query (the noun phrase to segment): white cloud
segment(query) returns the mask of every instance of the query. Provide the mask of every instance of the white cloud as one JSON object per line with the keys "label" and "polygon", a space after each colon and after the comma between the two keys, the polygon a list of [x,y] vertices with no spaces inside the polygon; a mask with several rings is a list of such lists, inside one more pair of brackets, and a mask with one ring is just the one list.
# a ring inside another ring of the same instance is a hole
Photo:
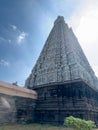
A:
{"label": "white cloud", "polygon": [[25,32],[20,30],[19,27],[13,24],[9,24],[9,26],[10,26],[12,30],[10,30],[11,36],[12,37],[8,37],[10,38],[6,41],[9,43],[16,43],[17,45],[21,45],[23,42],[24,44],[24,42],[26,39],[28,35],[29,34]]}
{"label": "white cloud", "polygon": [[13,30],[17,30],[17,26],[15,25],[10,25],[10,26]]}
{"label": "white cloud", "polygon": [[23,42],[26,38],[28,35],[27,33],[23,32],[21,32],[19,36],[17,38],[17,43],[19,44],[23,43]]}
{"label": "white cloud", "polygon": [[88,59],[88,60],[93,68],[97,76],[98,76],[98,67],[94,67],[97,66],[98,66],[98,56],[97,58],[98,52],[98,1],[96,0],[83,0],[82,3],[75,11],[72,15],[69,20],[68,20],[74,31],[79,41],[79,42],[81,45]]}
{"label": "white cloud", "polygon": [[98,64],[97,66],[93,66],[93,69],[96,70],[95,73],[98,77]]}
{"label": "white cloud", "polygon": [[5,66],[6,67],[10,66],[10,62],[3,59],[1,59],[0,62],[0,66]]}

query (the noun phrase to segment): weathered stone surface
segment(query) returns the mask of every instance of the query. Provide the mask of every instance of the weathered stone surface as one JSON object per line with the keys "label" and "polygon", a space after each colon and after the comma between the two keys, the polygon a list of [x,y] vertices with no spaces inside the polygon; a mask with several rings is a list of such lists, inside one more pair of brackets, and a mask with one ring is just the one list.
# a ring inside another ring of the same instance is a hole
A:
{"label": "weathered stone surface", "polygon": [[28,89],[21,87],[11,84],[0,81],[0,93],[5,94],[12,96],[17,96],[30,98],[35,99],[37,99],[37,93],[36,92],[32,90],[32,91]]}
{"label": "weathered stone surface", "polygon": [[87,84],[82,81],[75,81],[73,82],[66,83],[61,84],[57,84],[53,85],[45,86],[41,88],[37,88],[36,91],[37,91],[39,96],[38,98],[36,110],[36,115],[35,120],[36,122],[45,123],[59,124],[63,124],[65,118],[69,116],[73,116],[88,120],[91,120],[96,122],[97,125],[98,123],[98,92],[91,88]]}
{"label": "weathered stone surface", "polygon": [[35,112],[35,121],[38,122],[46,123],[61,124],[63,123],[65,117],[72,115],[76,117],[93,120],[94,121],[98,124],[98,80],[93,71],[79,44],[77,39],[74,34],[71,28],[69,28],[67,24],[64,22],[64,18],[60,15],[55,22],[54,26],[51,32],[37,61],[30,75],[26,81],[25,86],[28,88],[36,90],[38,93],[38,97],[37,104]]}
{"label": "weathered stone surface", "polygon": [[36,88],[40,85],[51,83],[64,82],[71,80],[81,79],[88,83],[92,88],[97,88],[98,84],[98,80],[94,73],[79,44],[77,39],[74,34],[71,28],[69,28],[67,24],[64,22],[64,18],[61,16],[59,16],[56,21],[55,20],[54,26],[49,36],[41,53],[37,61],[35,66],[32,71],[31,74],[26,81],[26,82],[25,86],[31,88]]}
{"label": "weathered stone surface", "polygon": [[16,118],[18,123],[23,123],[21,122],[30,123],[34,122],[34,112],[36,104],[36,100],[35,99],[20,97],[15,97],[16,112]]}
{"label": "weathered stone surface", "polygon": [[5,123],[12,123],[16,122],[16,109],[15,102],[12,96],[7,95],[3,94],[0,94],[0,124]]}
{"label": "weathered stone surface", "polygon": [[30,123],[34,121],[34,113],[36,102],[37,97],[37,93],[35,91],[31,91],[27,89],[23,88],[18,87],[20,86],[15,86],[7,83],[1,82],[0,83],[0,124],[11,123]]}

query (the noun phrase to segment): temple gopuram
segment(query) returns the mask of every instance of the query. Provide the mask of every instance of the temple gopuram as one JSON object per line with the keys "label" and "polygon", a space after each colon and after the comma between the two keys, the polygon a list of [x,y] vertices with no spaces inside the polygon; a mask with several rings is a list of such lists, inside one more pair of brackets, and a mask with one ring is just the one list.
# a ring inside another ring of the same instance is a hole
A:
{"label": "temple gopuram", "polygon": [[38,93],[38,97],[36,106],[35,111],[35,122],[43,123],[58,124],[63,124],[65,118],[69,116],[71,116],[78,117],[83,119],[95,121],[97,125],[98,123],[98,80],[87,59],[76,37],[71,28],[70,29],[64,20],[64,17],[60,16],[58,16],[58,17],[54,23],[54,25],[47,39],[38,59],[30,75],[27,79],[25,83],[25,87],[29,89],[34,90]]}

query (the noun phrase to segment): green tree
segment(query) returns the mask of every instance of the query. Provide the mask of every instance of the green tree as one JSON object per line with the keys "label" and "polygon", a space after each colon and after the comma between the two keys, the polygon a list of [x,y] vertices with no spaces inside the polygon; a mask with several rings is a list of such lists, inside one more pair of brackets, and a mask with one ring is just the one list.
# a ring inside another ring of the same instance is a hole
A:
{"label": "green tree", "polygon": [[72,116],[65,118],[64,122],[64,126],[70,127],[75,129],[76,130],[91,130],[96,127],[95,123],[94,122],[90,120],[88,121],[78,118],[76,118]]}

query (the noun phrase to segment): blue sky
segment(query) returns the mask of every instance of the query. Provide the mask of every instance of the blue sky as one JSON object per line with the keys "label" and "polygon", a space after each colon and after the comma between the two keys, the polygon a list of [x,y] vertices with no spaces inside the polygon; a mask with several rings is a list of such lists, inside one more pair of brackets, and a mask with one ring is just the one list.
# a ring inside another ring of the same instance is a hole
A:
{"label": "blue sky", "polygon": [[[11,83],[17,81],[20,86],[23,86],[26,79],[30,73],[39,55],[52,27],[53,27],[54,20],[56,19],[58,15],[60,15],[64,16],[66,22],[72,27],[80,42],[82,47],[88,58],[89,59],[92,66],[95,70],[97,75],[98,73],[98,63],[94,62],[98,60],[95,56],[95,54],[97,55],[97,43],[98,39],[97,36],[92,38],[91,40],[86,40],[91,38],[89,36],[85,38],[85,34],[83,38],[84,30],[87,34],[86,30],[87,32],[93,23],[95,24],[94,31],[92,26],[92,29],[95,33],[94,36],[97,32],[95,30],[97,30],[98,28],[96,17],[98,18],[98,4],[97,0],[94,0],[95,2],[92,0],[61,0],[0,0],[0,80]],[[87,23],[93,18],[95,21],[93,19],[92,23],[86,24]],[[87,13],[91,11],[91,14]],[[88,35],[93,35],[92,33]],[[84,27],[83,29],[83,25],[85,25]],[[95,49],[93,46],[95,45]],[[92,52],[92,46],[93,50]],[[88,45],[89,47],[86,46]]]}

